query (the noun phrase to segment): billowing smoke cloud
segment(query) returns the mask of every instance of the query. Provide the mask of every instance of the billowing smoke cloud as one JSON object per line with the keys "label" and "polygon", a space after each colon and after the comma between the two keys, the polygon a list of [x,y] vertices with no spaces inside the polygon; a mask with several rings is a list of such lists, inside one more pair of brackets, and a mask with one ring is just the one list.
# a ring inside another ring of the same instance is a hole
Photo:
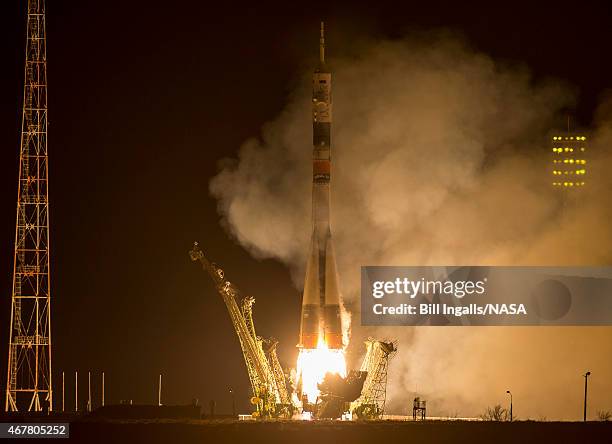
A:
{"label": "billowing smoke cloud", "polygon": [[[392,42],[374,42],[360,48],[359,57],[333,58],[334,123],[333,128],[332,221],[344,298],[350,310],[358,310],[359,274],[361,265],[608,265],[612,260],[611,176],[604,172],[612,163],[605,153],[612,141],[612,107],[603,105],[592,135],[588,187],[568,192],[551,188],[548,135],[563,108],[573,105],[575,91],[558,81],[534,82],[527,69],[503,66],[454,39],[440,36]],[[583,371],[592,370],[592,410],[612,408],[612,328],[508,328],[444,327],[367,329],[360,326],[358,313],[354,313],[351,350],[356,356],[366,335],[398,339],[400,350],[391,367],[388,394],[389,412],[411,412],[411,399],[417,393],[429,401],[429,412],[434,415],[477,415],[490,405],[507,402],[506,389],[513,390],[516,414],[523,418],[580,418]],[[238,160],[228,165],[211,181],[211,193],[218,199],[220,212],[233,236],[257,257],[276,258],[289,266],[297,286],[301,286],[310,231],[311,128],[310,123],[310,73],[305,73],[303,81],[280,116],[263,128],[261,136],[248,141],[239,149]]]}

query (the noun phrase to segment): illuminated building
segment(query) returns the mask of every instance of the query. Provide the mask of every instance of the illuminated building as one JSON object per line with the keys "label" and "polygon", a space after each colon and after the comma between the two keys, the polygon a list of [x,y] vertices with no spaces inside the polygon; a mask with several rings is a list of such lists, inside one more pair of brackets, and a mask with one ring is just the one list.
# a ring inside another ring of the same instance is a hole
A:
{"label": "illuminated building", "polygon": [[566,133],[562,135],[551,135],[551,154],[549,167],[552,177],[551,183],[554,188],[566,189],[583,188],[588,182],[588,138],[585,134],[571,133]]}

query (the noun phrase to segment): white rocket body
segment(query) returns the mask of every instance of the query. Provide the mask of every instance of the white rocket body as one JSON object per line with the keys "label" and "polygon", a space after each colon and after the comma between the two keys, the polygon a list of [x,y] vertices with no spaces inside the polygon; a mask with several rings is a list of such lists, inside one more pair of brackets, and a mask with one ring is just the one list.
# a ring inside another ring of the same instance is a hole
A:
{"label": "white rocket body", "polygon": [[320,63],[313,75],[312,117],[313,127],[313,169],[312,214],[313,229],[306,271],[302,308],[300,336],[300,346],[307,349],[316,348],[322,339],[329,349],[342,349],[342,327],[340,309],[340,296],[338,275],[330,225],[331,138],[332,109],[331,86],[331,74],[325,66],[324,53],[323,24],[321,24]]}

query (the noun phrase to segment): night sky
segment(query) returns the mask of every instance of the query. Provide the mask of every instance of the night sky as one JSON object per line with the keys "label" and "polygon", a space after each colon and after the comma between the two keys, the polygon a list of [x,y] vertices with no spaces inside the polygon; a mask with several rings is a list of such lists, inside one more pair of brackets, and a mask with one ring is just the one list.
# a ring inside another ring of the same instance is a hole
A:
{"label": "night sky", "polygon": [[[74,372],[106,372],[107,404],[128,398],[143,404],[157,402],[157,374],[164,373],[164,403],[217,400],[218,410],[230,412],[229,386],[234,387],[240,409],[246,412],[249,386],[242,355],[225,307],[206,275],[189,260],[187,253],[194,239],[243,291],[256,297],[255,322],[260,334],[280,339],[280,358],[284,365],[295,363],[300,297],[285,267],[274,261],[257,261],[231,239],[221,224],[207,185],[223,159],[235,156],[240,145],[280,112],[292,87],[316,62],[319,19],[327,21],[329,59],[356,40],[398,38],[417,29],[448,28],[463,35],[472,46],[505,63],[528,66],[537,79],[560,78],[579,89],[578,108],[570,111],[580,125],[588,126],[599,98],[612,84],[612,63],[608,54],[612,36],[612,12],[606,2],[549,3],[489,2],[488,7],[466,7],[463,2],[371,2],[367,5],[317,2],[240,5],[234,2],[106,2],[48,1],[47,11],[52,282],[52,329],[56,409],[59,405],[61,370],[69,372],[67,389],[72,395]],[[3,1],[0,16],[1,97],[0,108],[0,313],[0,385],[4,396],[16,201],[25,36],[25,1]],[[81,407],[85,400],[86,374],[82,374]],[[99,404],[99,384],[94,385],[94,406]],[[73,408],[73,397],[69,394],[66,407]]]}

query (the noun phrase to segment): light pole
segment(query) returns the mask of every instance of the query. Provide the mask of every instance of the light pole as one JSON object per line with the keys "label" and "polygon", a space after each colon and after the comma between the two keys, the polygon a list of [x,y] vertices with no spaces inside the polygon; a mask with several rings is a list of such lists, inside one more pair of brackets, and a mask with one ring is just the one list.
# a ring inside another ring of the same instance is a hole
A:
{"label": "light pole", "polygon": [[511,423],[513,419],[513,401],[512,394],[509,389],[505,392],[510,395],[510,407],[509,414],[510,416],[509,419]]}
{"label": "light pole", "polygon": [[232,406],[232,414],[235,419],[236,417],[236,411],[235,398],[234,393],[232,388],[229,388],[229,392],[231,396]]}
{"label": "light pole", "polygon": [[588,377],[592,374],[590,373],[592,372],[588,371],[583,375],[585,379],[584,392],[584,406],[583,419],[586,423],[587,417],[587,397]]}

